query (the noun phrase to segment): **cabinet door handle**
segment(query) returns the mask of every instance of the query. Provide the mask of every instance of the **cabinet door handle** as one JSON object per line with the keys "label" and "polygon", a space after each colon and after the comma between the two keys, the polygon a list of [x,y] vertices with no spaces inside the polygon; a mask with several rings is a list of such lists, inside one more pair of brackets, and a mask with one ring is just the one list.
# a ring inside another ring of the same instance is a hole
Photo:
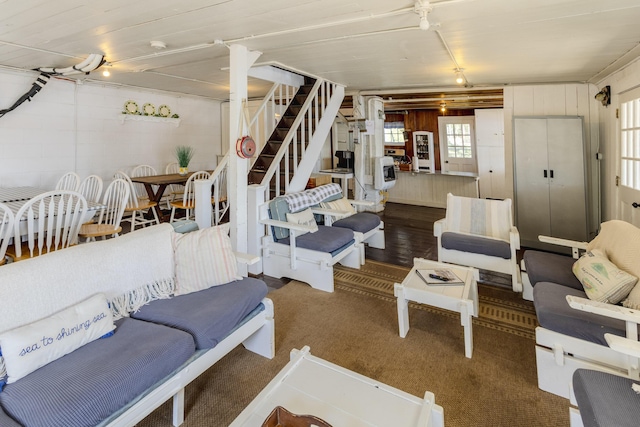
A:
{"label": "cabinet door handle", "polygon": [[633,202],[632,205],[633,208],[637,208],[640,207],[640,204],[636,202]]}
{"label": "cabinet door handle", "polygon": [[554,178],[554,171],[552,170],[550,170],[550,178]]}
{"label": "cabinet door handle", "polygon": [[547,178],[547,170],[544,170],[543,174],[544,178]]}

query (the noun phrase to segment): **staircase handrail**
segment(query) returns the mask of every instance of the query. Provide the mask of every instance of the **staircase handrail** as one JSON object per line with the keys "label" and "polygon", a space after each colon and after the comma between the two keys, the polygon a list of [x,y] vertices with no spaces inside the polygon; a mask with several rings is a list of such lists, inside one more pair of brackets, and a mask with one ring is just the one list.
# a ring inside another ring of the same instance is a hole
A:
{"label": "staircase handrail", "polygon": [[[312,105],[318,106],[318,99],[320,92],[320,88],[328,84],[335,86],[338,84],[329,82],[319,77],[314,84],[307,98],[301,107],[300,111],[296,117],[282,143],[273,160],[262,179],[261,184],[266,187],[266,191],[269,191],[269,183],[274,176],[279,170],[281,161],[288,153],[289,148],[298,130]],[[330,101],[331,97],[327,96],[326,90],[323,90],[322,111],[323,113],[326,106]],[[279,177],[276,183],[276,195],[280,195]],[[287,177],[289,170],[289,164],[285,161],[285,177]],[[319,113],[315,117],[315,125],[320,120]],[[297,159],[296,145],[294,145],[294,159]],[[314,133],[309,128],[309,141]],[[294,162],[294,174],[297,169],[297,162]],[[288,185],[288,180],[285,184],[285,192]],[[304,151],[304,143],[302,146]]]}

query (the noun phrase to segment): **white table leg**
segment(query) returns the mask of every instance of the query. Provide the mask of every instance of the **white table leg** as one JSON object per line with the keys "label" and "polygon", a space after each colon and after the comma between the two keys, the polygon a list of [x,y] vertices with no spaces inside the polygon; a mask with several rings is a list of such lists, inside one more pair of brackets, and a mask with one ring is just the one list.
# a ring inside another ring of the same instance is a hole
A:
{"label": "white table leg", "polygon": [[471,306],[472,302],[470,301],[464,301],[460,303],[461,324],[464,329],[465,355],[468,359],[472,357],[473,347],[472,320],[473,307]]}
{"label": "white table leg", "polygon": [[400,337],[405,338],[409,329],[408,301],[404,296],[404,290],[402,286],[396,285],[395,292],[397,299],[398,320],[399,328],[399,333]]}

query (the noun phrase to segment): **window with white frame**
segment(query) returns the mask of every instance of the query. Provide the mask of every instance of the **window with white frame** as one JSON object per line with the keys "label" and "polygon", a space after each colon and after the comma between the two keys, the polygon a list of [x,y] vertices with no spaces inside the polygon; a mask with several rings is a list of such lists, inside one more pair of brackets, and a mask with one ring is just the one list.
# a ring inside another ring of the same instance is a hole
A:
{"label": "window with white frame", "polygon": [[621,173],[621,185],[640,191],[640,98],[636,98],[621,103],[621,137],[620,141],[621,145],[620,149]]}
{"label": "window with white frame", "polygon": [[405,140],[404,135],[404,122],[384,122],[384,140],[385,144],[390,145],[404,145]]}
{"label": "window with white frame", "polygon": [[450,123],[446,125],[445,131],[448,153],[448,157],[453,158],[472,158],[473,156],[471,134],[471,128],[470,124],[462,123]]}

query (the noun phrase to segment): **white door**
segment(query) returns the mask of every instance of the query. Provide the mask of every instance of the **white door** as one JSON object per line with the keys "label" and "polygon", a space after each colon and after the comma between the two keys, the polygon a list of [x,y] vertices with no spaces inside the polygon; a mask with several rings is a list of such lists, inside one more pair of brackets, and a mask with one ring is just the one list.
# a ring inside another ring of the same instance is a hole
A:
{"label": "white door", "polygon": [[617,189],[618,207],[617,218],[631,223],[640,228],[640,88],[639,88],[620,95],[620,127],[617,168],[620,179]]}
{"label": "white door", "polygon": [[474,116],[439,116],[438,121],[440,146],[441,168],[442,172],[477,172],[475,145]]}
{"label": "white door", "polygon": [[476,152],[480,192],[480,198],[486,198],[503,199],[508,197],[506,186],[505,177],[504,134],[504,113],[503,109],[476,109],[475,114]]}

